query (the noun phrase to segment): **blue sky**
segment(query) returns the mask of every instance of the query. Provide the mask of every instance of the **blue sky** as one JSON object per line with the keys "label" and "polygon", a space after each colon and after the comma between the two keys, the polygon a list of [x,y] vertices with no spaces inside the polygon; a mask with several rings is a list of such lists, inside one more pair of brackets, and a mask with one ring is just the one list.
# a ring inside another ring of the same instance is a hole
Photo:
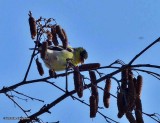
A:
{"label": "blue sky", "polygon": [[[47,18],[52,17],[56,19],[57,23],[61,25],[66,30],[69,40],[70,45],[74,47],[82,46],[88,50],[89,57],[86,63],[97,62],[101,63],[102,66],[107,65],[118,59],[122,60],[126,63],[130,61],[136,54],[160,36],[160,12],[159,10],[160,0],[118,0],[120,1],[112,0],[103,0],[99,1],[95,0],[83,0],[79,1],[73,0],[70,1],[66,0],[42,0],[36,1],[28,0],[26,1],[0,0],[0,25],[1,29],[0,34],[0,56],[1,60],[0,69],[0,89],[4,86],[9,86],[21,81],[22,81],[32,52],[28,49],[34,46],[34,44],[30,37],[28,21],[28,13],[30,9],[36,19],[41,16]],[[70,97],[66,99],[55,107],[51,109],[52,114],[45,114],[41,116],[42,120],[46,122],[60,121],[60,123],[101,123],[105,122],[104,118],[97,114],[97,118],[91,119],[89,117],[89,108],[77,101],[73,101]],[[16,100],[26,109],[32,109],[32,111],[29,115],[37,111],[43,105],[51,102],[63,93],[55,88],[45,84],[37,84],[27,85],[23,87],[17,88],[17,90],[31,96],[45,100],[45,103],[36,102],[31,100],[27,102]],[[143,111],[147,113],[160,113],[160,99],[159,92],[160,84],[158,80],[145,74],[141,74],[144,76],[144,83],[142,95]],[[0,97],[1,101],[0,102],[0,122],[8,123],[12,123],[17,121],[4,121],[2,117],[11,116],[25,116],[8,98],[1,94]],[[134,64],[139,63],[137,64],[146,63],[155,64],[159,65],[160,58],[158,55],[160,44],[157,44],[139,58]],[[118,119],[117,116],[116,100],[111,97],[111,108],[102,110],[103,113],[121,123],[127,123],[126,118]],[[41,78],[38,73],[34,62],[27,80]],[[65,78],[53,80],[58,85],[64,88],[65,86]],[[83,99],[87,102],[89,102],[90,91],[85,91]],[[113,80],[111,93],[116,94],[116,88],[117,86]],[[71,75],[69,79],[71,91],[73,88],[73,78]],[[146,123],[154,122],[149,117],[143,116]],[[108,69],[103,71],[107,74],[113,70]],[[44,77],[48,75],[48,71],[46,67]],[[102,101],[102,97],[99,104],[103,106]],[[88,73],[84,73],[85,76],[88,76]],[[160,71],[156,70],[159,74]]]}

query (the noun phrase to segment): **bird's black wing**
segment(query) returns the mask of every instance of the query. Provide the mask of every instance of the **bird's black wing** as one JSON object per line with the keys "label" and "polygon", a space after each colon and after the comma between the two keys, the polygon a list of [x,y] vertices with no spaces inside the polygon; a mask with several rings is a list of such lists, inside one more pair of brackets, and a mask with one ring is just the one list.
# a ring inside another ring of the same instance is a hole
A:
{"label": "bird's black wing", "polygon": [[48,49],[56,51],[60,51],[65,50],[63,48],[56,46],[49,46]]}
{"label": "bird's black wing", "polygon": [[49,46],[48,49],[56,51],[59,51],[66,50],[70,52],[74,52],[72,51],[74,50],[68,47],[65,49],[61,46]]}

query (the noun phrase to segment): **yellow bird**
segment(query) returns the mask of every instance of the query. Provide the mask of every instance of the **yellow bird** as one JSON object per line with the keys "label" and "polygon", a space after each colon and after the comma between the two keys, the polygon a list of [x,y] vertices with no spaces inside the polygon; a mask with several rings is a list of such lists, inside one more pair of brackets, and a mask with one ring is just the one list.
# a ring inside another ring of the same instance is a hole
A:
{"label": "yellow bird", "polygon": [[72,64],[76,66],[81,63],[84,63],[84,59],[85,61],[88,57],[88,54],[86,50],[85,49],[81,47],[73,48],[69,47],[69,46],[65,49],[61,46],[49,46],[46,51],[45,54],[45,58],[42,58],[42,59],[47,67],[50,69],[54,70],[55,71],[61,71],[66,69],[66,65],[67,61],[65,60],[70,59],[72,59]]}

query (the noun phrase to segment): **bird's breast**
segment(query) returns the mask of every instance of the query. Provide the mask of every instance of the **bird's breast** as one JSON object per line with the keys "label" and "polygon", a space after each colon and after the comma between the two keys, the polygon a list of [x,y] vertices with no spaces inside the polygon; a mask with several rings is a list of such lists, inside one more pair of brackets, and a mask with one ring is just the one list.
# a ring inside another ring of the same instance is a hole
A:
{"label": "bird's breast", "polygon": [[66,66],[66,60],[67,58],[71,58],[72,60],[73,56],[73,53],[71,52],[65,51],[67,50],[59,51],[47,50],[46,55],[46,59],[43,59],[44,62],[46,66],[50,69],[55,69],[53,70],[58,71],[65,70]]}

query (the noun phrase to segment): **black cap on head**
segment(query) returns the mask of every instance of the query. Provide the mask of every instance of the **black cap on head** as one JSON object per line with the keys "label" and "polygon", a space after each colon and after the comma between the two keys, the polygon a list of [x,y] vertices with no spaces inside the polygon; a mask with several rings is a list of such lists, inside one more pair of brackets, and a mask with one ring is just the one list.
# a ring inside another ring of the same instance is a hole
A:
{"label": "black cap on head", "polygon": [[84,60],[88,58],[88,54],[86,50],[84,48],[80,53],[81,62],[84,63]]}

